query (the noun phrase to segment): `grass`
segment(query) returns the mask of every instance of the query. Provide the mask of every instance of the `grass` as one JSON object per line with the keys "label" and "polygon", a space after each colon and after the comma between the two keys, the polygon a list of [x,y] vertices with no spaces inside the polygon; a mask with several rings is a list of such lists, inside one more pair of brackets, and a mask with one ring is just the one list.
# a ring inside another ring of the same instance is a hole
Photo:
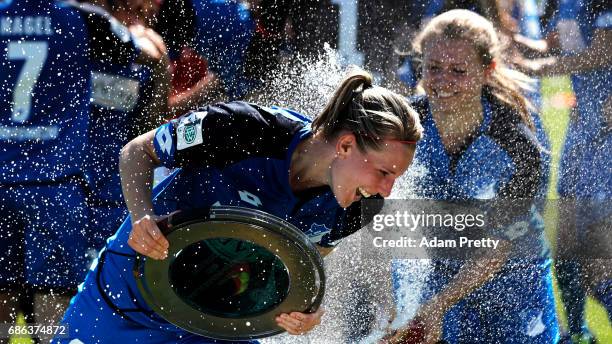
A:
{"label": "grass", "polygon": [[[9,341],[9,344],[34,344],[33,340],[28,337],[11,337]],[[17,319],[17,324],[20,325],[26,325],[26,322],[23,316],[23,315],[20,314]]]}

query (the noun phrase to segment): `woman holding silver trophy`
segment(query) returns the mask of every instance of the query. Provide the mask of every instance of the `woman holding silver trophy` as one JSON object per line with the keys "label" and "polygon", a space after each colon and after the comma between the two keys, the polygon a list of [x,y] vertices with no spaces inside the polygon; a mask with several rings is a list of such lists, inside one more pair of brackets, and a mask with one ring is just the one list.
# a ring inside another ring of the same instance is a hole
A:
{"label": "woman holding silver trophy", "polygon": [[[330,251],[335,242],[361,228],[360,199],[378,196],[388,197],[395,181],[410,166],[422,129],[418,116],[403,97],[381,87],[373,86],[371,74],[355,67],[341,83],[319,115],[312,121],[294,111],[239,102],[211,105],[180,117],[134,139],[121,152],[121,171],[123,191],[130,215],[102,251],[64,317],[70,331],[69,338],[57,338],[55,342],[105,342],[119,338],[131,341],[197,343],[255,339],[286,331],[291,334],[303,334],[320,322],[322,311],[318,308],[324,288],[324,277],[316,272],[321,266],[315,247],[324,254]],[[177,170],[152,189],[153,169],[160,164]]]}

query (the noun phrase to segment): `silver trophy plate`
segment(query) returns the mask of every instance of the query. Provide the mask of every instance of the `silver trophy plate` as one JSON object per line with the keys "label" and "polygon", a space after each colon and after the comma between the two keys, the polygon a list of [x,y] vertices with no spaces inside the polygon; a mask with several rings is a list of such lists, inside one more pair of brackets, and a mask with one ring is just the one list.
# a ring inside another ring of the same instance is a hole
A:
{"label": "silver trophy plate", "polygon": [[290,223],[267,213],[249,208],[222,206],[205,210],[174,213],[159,223],[160,228],[169,241],[168,259],[160,260],[149,259],[140,255],[134,268],[138,287],[149,307],[169,322],[192,333],[217,339],[230,340],[247,340],[271,336],[285,331],[276,324],[275,317],[281,313],[300,312],[314,312],[320,305],[325,290],[325,280],[322,257],[307,236]]}

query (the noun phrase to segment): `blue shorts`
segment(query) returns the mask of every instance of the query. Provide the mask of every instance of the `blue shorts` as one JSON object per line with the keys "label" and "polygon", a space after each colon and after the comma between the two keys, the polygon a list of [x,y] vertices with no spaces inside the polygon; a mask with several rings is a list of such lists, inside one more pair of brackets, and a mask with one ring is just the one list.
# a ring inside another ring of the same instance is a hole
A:
{"label": "blue shorts", "polygon": [[32,287],[46,289],[53,288],[74,289],[85,276],[90,259],[87,255],[88,249],[88,210],[85,203],[85,193],[81,183],[75,179],[60,184],[50,185],[0,185],[0,217],[2,225],[2,231],[0,235],[0,286],[11,288],[15,287],[22,288],[24,284]]}
{"label": "blue shorts", "polygon": [[[455,305],[445,314],[443,326],[443,339],[453,344],[457,343],[540,344],[557,343],[559,336],[559,331],[554,302],[550,265],[548,261],[525,263],[521,263],[515,259],[504,266],[494,279],[488,282]],[[430,286],[433,292],[441,291],[453,274],[438,273],[443,267],[438,266],[434,270]],[[436,276],[445,276],[440,279]]]}

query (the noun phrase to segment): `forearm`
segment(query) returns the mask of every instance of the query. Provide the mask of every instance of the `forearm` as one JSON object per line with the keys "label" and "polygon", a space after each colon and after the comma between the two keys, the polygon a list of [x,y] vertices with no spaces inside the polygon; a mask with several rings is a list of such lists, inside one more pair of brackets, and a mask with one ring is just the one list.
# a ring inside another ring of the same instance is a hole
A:
{"label": "forearm", "polygon": [[196,108],[201,104],[212,103],[221,100],[222,91],[220,82],[217,76],[209,72],[206,76],[199,81],[192,87],[188,90],[170,97],[169,104],[171,113],[176,115],[185,113]]}
{"label": "forearm", "polygon": [[477,259],[467,262],[444,289],[434,296],[432,300],[428,302],[432,307],[445,313],[454,305],[493,278],[506,262],[509,254],[509,243],[501,241],[496,252],[482,256]]}
{"label": "forearm", "polygon": [[586,72],[605,68],[611,65],[608,57],[608,59],[598,55],[589,55],[585,53],[581,53],[576,55],[568,56],[549,57],[541,59],[542,65],[541,70],[537,72],[538,76],[552,76]]}
{"label": "forearm", "polygon": [[127,144],[121,151],[119,164],[122,189],[125,201],[133,221],[137,221],[147,215],[154,215],[152,200],[153,169],[159,164],[153,151],[151,153],[152,143],[148,142],[153,136],[152,131],[136,138]]}
{"label": "forearm", "polygon": [[566,74],[586,72],[600,69],[612,67],[612,59],[609,57],[612,56],[612,30],[597,30],[590,45],[585,50],[573,55],[552,57],[542,60],[543,65],[538,74],[542,76],[562,75]]}

